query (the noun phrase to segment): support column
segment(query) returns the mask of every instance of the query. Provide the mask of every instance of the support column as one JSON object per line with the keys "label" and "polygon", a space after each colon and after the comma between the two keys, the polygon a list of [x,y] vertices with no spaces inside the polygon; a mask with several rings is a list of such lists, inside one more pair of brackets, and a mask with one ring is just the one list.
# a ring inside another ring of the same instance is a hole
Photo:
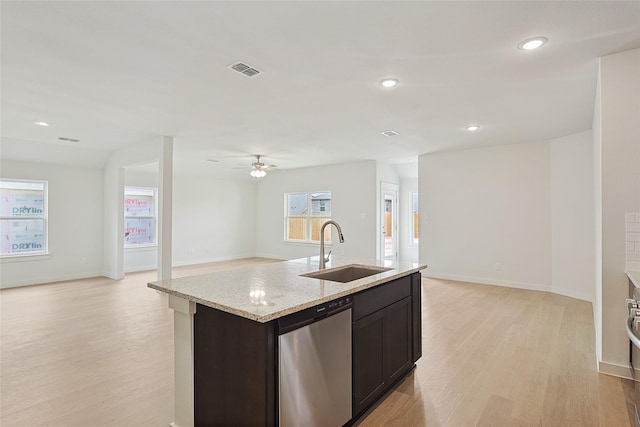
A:
{"label": "support column", "polygon": [[174,421],[170,426],[177,427],[194,427],[194,315],[196,311],[196,304],[192,301],[169,294],[169,307],[174,310],[174,416]]}
{"label": "support column", "polygon": [[158,280],[166,280],[171,279],[172,259],[172,197],[173,175],[173,137],[164,136],[159,163],[159,212],[158,219],[159,223],[158,228]]}

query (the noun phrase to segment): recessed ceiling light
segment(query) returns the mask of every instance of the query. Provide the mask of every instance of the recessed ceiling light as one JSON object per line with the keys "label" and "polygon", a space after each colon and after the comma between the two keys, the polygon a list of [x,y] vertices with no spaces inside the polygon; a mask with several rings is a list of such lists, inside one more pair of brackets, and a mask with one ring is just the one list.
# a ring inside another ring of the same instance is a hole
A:
{"label": "recessed ceiling light", "polygon": [[539,48],[545,44],[546,44],[548,40],[546,37],[545,37],[540,36],[536,37],[525,40],[518,44],[518,48],[522,50],[533,50]]}
{"label": "recessed ceiling light", "polygon": [[46,127],[50,126],[50,124],[46,122],[42,121],[37,121],[39,122],[35,122],[35,124],[41,126]]}
{"label": "recessed ceiling light", "polygon": [[397,131],[393,130],[385,130],[380,133],[386,136],[389,137],[400,135],[399,134]]}
{"label": "recessed ceiling light", "polygon": [[479,130],[480,126],[478,125],[471,125],[466,127],[466,130],[473,132]]}
{"label": "recessed ceiling light", "polygon": [[379,82],[381,86],[385,87],[386,88],[390,88],[395,86],[400,82],[396,79],[392,78],[385,78]]}

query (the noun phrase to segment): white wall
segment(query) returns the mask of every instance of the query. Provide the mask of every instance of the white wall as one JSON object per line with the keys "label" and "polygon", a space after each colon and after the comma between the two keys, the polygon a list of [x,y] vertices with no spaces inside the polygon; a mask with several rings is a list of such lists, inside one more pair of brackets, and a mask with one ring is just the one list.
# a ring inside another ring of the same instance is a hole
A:
{"label": "white wall", "polygon": [[425,155],[419,157],[420,219],[419,261],[430,266],[422,273],[426,276],[544,290],[549,290],[551,283],[551,242],[550,153],[549,142],[512,145]]}
{"label": "white wall", "polygon": [[[254,256],[256,251],[255,247],[256,237],[256,214],[259,210],[256,201],[256,183],[244,181],[230,181],[212,177],[191,175],[187,173],[176,173],[174,177],[173,200],[173,257],[174,265],[184,265]],[[277,174],[270,174],[265,180]],[[280,198],[280,206],[282,210],[282,198]]]}
{"label": "white wall", "polygon": [[548,291],[589,301],[595,300],[595,267],[594,262],[595,242],[592,133],[588,131],[548,141],[468,150],[421,156],[420,161],[420,260],[430,266],[423,272],[427,276]]}
{"label": "white wall", "polygon": [[627,296],[628,288],[625,272],[626,255],[625,250],[625,213],[640,211],[640,117],[640,49],[629,51],[601,58],[600,70],[600,157],[597,165],[601,168],[602,228],[602,302],[602,318],[601,322],[602,358],[599,367],[600,371],[628,377],[628,340],[623,326],[628,313],[620,306]]}
{"label": "white wall", "polygon": [[[286,170],[271,173],[257,183],[256,252],[258,256],[286,259],[291,259],[307,256],[317,256],[319,252],[318,245],[288,243],[284,243],[284,193],[292,192],[332,191],[332,218],[340,224],[343,231],[345,242],[332,244],[333,253],[348,256],[362,257],[372,259],[376,259],[376,214],[377,210],[376,165],[374,161],[361,162],[309,168]],[[337,243],[337,236],[332,226],[333,241]],[[328,250],[332,245],[326,245]]]}
{"label": "white wall", "polygon": [[49,256],[29,257],[19,258],[20,261],[5,259],[1,259],[0,288],[98,276],[102,274],[103,222],[103,202],[102,195],[103,179],[102,170],[2,159],[0,163],[1,177],[6,178],[43,180],[48,181],[48,190]]}
{"label": "white wall", "polygon": [[413,219],[411,193],[418,192],[418,178],[402,178],[400,181],[400,192],[399,196],[400,212],[400,237],[399,241],[400,249],[400,261],[407,262],[418,262],[418,244],[413,244],[412,231],[412,227]]}
{"label": "white wall", "polygon": [[595,267],[594,262],[595,240],[595,224],[593,208],[594,199],[593,184],[593,139],[591,130],[550,141],[551,157],[551,272],[552,279],[551,286],[552,292],[594,302],[595,296]]}
{"label": "white wall", "polygon": [[[212,176],[198,175],[176,168],[174,175],[173,198],[173,242],[172,253],[174,266],[188,265],[254,256],[255,252],[255,243],[256,183],[252,182],[227,180]],[[126,272],[155,269],[157,265],[157,247],[147,248],[125,249],[124,267]],[[132,171],[125,167],[125,186],[158,187],[157,174]]]}

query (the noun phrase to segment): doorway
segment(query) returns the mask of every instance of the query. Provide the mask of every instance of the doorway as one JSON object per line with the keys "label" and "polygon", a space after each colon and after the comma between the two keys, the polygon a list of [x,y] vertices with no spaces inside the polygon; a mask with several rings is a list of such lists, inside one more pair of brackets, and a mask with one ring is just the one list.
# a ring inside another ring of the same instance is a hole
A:
{"label": "doorway", "polygon": [[385,260],[394,261],[398,261],[398,196],[399,186],[395,184],[381,183],[381,229],[380,259]]}

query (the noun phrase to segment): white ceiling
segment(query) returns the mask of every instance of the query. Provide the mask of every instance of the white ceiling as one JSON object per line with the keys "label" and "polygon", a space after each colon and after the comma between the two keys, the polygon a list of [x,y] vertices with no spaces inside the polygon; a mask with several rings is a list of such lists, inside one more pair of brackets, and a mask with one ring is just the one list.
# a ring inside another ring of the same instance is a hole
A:
{"label": "white ceiling", "polygon": [[[251,153],[265,154],[264,162],[290,168],[371,159],[405,164],[423,153],[493,145],[539,141],[591,129],[599,57],[640,47],[640,2],[567,1],[455,2],[302,2],[181,1],[163,2],[17,2],[1,1],[1,115],[2,157],[24,160],[103,166],[109,152],[136,143],[173,136],[176,163],[194,170],[225,170],[252,162]],[[537,51],[527,52],[516,49],[520,41],[540,34],[549,38],[548,44]],[[227,68],[240,60],[264,72],[251,79]],[[395,89],[382,89],[377,81],[388,76],[401,80]],[[463,129],[471,122],[482,126],[475,134]],[[58,136],[80,139],[79,143],[61,143]],[[392,129],[401,135],[387,138],[379,132]],[[50,121],[51,127],[36,127],[34,121]]]}

